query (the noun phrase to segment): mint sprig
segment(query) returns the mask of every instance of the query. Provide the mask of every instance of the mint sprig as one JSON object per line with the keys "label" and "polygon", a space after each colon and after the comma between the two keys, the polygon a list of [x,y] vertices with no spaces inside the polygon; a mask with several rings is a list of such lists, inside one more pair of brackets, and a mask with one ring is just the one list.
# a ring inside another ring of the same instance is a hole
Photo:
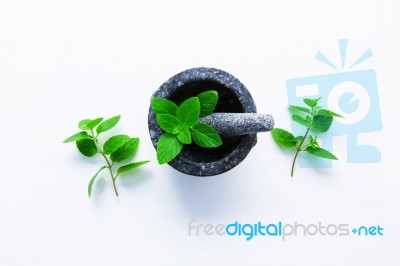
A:
{"label": "mint sprig", "polygon": [[181,151],[184,145],[191,144],[193,140],[199,146],[206,148],[213,148],[222,145],[222,141],[220,136],[214,128],[198,121],[200,116],[206,116],[212,114],[218,102],[218,92],[211,90],[199,94],[186,100],[178,106],[173,102],[163,98],[153,98],[152,103],[152,109],[156,116],[157,123],[164,132],[158,141],[157,146],[157,159],[160,164],[164,164],[173,160]]}
{"label": "mint sprig", "polygon": [[299,106],[289,105],[289,110],[296,113],[292,115],[292,120],[306,127],[307,129],[304,135],[295,137],[293,134],[285,130],[278,128],[274,128],[271,132],[272,136],[276,143],[286,147],[295,148],[295,155],[292,164],[291,171],[291,175],[293,178],[295,163],[299,153],[305,151],[312,155],[322,158],[333,160],[337,160],[336,156],[330,152],[320,147],[316,136],[309,135],[310,131],[317,133],[323,133],[328,131],[332,124],[334,117],[342,117],[342,116],[332,111],[325,109],[321,106],[318,106],[318,103],[321,98],[313,99],[306,99],[303,100],[306,106],[307,107]]}
{"label": "mint sprig", "polygon": [[88,195],[91,196],[93,185],[97,177],[103,169],[108,169],[111,177],[114,190],[117,196],[119,195],[116,186],[116,180],[120,174],[128,172],[140,166],[149,162],[148,160],[128,164],[118,167],[116,173],[114,173],[113,168],[116,164],[126,161],[134,156],[138,148],[139,142],[139,138],[132,138],[127,135],[115,135],[106,140],[103,145],[100,145],[98,138],[100,134],[110,130],[119,122],[121,116],[116,116],[103,121],[103,118],[91,119],[85,119],[79,122],[78,127],[84,131],[79,132],[64,140],[64,143],[75,142],[78,149],[85,157],[92,157],[99,154],[105,159],[105,165],[101,167],[91,179],[88,186]]}

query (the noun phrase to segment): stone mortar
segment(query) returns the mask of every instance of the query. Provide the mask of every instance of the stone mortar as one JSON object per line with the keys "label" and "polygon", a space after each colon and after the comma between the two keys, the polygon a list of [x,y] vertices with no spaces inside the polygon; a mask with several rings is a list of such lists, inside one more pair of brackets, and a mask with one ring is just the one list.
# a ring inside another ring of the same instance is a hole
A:
{"label": "stone mortar", "polygon": [[[226,113],[218,118],[224,120],[230,117],[240,122],[237,128],[238,132],[240,131],[244,134],[221,134],[223,144],[219,147],[215,148],[204,148],[200,147],[195,144],[185,145],[180,154],[168,164],[179,171],[190,175],[203,176],[209,176],[223,173],[231,169],[240,163],[246,157],[257,141],[257,136],[256,132],[272,130],[273,124],[273,120],[271,116],[267,115],[261,115],[260,118],[269,123],[261,126],[265,129],[256,130],[256,127],[260,128],[260,123],[254,114],[247,117],[247,119],[232,117],[233,113],[241,113],[247,116],[247,113],[256,113],[256,106],[250,93],[240,81],[230,74],[218,69],[201,67],[187,70],[177,74],[169,79],[152,95],[152,98],[157,97],[169,99],[178,104],[189,98],[197,95],[202,92],[210,90],[214,90],[218,91],[219,99],[213,115],[199,119],[214,126],[219,132],[221,128],[212,123],[216,120],[211,117],[220,113]],[[150,106],[149,110],[148,121],[149,131],[152,142],[155,148],[159,139],[163,132],[158,125],[153,111]],[[246,128],[243,123],[244,120],[253,121],[254,128]],[[233,130],[226,125],[221,130],[229,131]]]}

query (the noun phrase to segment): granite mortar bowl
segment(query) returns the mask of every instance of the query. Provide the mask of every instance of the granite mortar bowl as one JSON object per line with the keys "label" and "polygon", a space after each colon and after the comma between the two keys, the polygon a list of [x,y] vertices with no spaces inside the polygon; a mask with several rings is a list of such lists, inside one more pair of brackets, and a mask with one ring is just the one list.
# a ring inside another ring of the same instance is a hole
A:
{"label": "granite mortar bowl", "polygon": [[[219,97],[214,113],[256,113],[256,107],[251,95],[244,85],[236,78],[230,74],[218,69],[201,67],[187,70],[175,75],[168,80],[153,94],[151,100],[155,97],[166,98],[178,104],[189,98],[197,95],[202,92],[210,90],[217,90]],[[221,136],[223,144],[219,147],[215,148],[203,148],[198,146],[194,143],[189,145],[185,145],[180,154],[168,164],[182,173],[198,176],[210,176],[223,173],[233,168],[241,162],[246,157],[257,141],[257,134],[249,134],[240,136]],[[148,123],[150,136],[155,149],[159,139],[163,132],[157,123],[155,115],[150,106],[148,118]]]}

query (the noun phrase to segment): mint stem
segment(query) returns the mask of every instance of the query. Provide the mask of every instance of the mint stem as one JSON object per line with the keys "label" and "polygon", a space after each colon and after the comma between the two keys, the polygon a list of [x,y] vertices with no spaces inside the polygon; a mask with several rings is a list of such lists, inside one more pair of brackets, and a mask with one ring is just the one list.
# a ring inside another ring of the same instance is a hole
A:
{"label": "mint stem", "polygon": [[97,137],[95,137],[92,129],[92,134],[94,138],[94,141],[99,153],[102,155],[105,160],[107,164],[106,168],[110,169],[109,170],[112,181],[113,187],[117,197],[118,195],[119,197],[118,192],[116,187],[116,183],[115,183],[117,176],[114,177],[112,170],[112,166],[113,166],[108,159],[102,150],[99,148],[98,143]]}
{"label": "mint stem", "polygon": [[293,160],[291,171],[291,177],[293,177],[294,172],[294,168],[296,160],[300,151],[302,151],[302,145],[304,142],[310,130],[310,128],[307,128],[307,130],[302,140],[298,146],[296,148],[296,152],[295,156]]}
{"label": "mint stem", "polygon": [[104,158],[108,166],[107,168],[109,169],[110,175],[112,179],[113,187],[116,194],[118,197],[118,192],[117,190],[115,180],[116,182],[116,176],[115,178],[112,172],[112,166],[104,153],[100,150],[99,151],[100,153]]}
{"label": "mint stem", "polygon": [[113,187],[117,197],[118,195],[119,197],[118,192],[116,186],[116,182],[115,184],[116,178],[113,178]]}

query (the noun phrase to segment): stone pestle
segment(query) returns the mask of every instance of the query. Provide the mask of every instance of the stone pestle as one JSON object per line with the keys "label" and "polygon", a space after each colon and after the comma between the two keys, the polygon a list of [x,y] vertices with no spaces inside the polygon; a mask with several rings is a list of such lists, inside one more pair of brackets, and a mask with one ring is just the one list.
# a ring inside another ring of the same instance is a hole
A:
{"label": "stone pestle", "polygon": [[251,113],[214,113],[210,115],[199,119],[200,122],[205,123],[211,126],[220,134],[227,137],[234,136],[238,136],[257,133],[262,132],[266,132],[272,130],[274,125],[274,121],[271,115],[267,114]]}

